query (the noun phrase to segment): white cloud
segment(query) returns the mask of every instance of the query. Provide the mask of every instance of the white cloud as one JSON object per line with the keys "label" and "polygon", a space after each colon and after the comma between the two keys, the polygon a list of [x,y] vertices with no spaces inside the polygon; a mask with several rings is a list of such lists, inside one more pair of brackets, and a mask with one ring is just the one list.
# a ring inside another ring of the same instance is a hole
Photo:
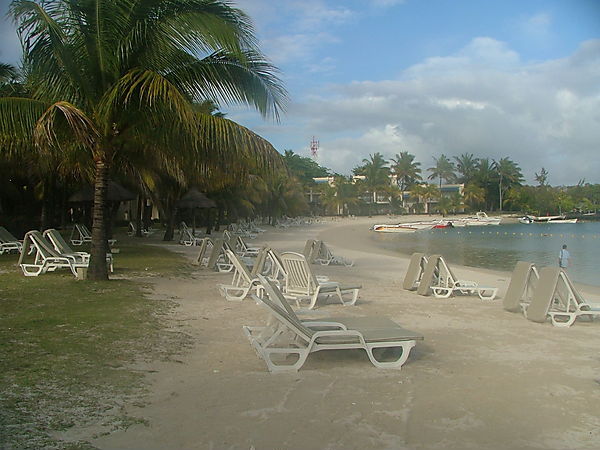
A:
{"label": "white cloud", "polygon": [[433,157],[442,153],[453,156],[469,151],[480,157],[500,158],[507,156],[519,163],[529,181],[542,166],[549,170],[552,182],[558,184],[576,183],[580,178],[598,182],[600,159],[597,155],[600,138],[600,89],[597,82],[600,76],[600,39],[583,43],[578,51],[568,58],[533,64],[522,63],[517,54],[502,43],[489,38],[478,38],[454,55],[428,59],[406,70],[397,79],[378,82],[368,81],[332,86],[332,97],[314,97],[291,109],[290,118],[321,139],[323,164],[341,173],[347,173],[369,154],[378,151],[389,157],[405,149],[414,153],[425,168],[430,166]]}

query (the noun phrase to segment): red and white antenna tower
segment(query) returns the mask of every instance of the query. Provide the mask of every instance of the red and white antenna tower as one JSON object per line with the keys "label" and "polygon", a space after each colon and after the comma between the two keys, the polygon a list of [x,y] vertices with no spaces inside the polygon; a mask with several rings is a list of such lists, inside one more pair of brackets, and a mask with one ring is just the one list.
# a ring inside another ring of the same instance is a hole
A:
{"label": "red and white antenna tower", "polygon": [[317,158],[319,145],[319,141],[313,136],[310,144],[311,154],[312,158],[315,159]]}

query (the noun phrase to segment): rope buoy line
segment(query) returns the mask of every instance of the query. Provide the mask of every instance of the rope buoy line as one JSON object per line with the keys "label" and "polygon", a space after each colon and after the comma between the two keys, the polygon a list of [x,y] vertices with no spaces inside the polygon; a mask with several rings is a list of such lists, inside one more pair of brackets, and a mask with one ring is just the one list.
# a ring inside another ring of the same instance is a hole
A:
{"label": "rope buoy line", "polygon": [[[566,238],[583,239],[587,238],[596,239],[600,238],[600,234],[582,234],[552,233],[540,233],[508,232],[500,232],[484,231],[476,232],[470,231],[466,232],[456,231],[456,234],[470,234],[468,235],[477,234],[485,235],[487,234],[491,235],[516,236],[543,237],[555,237]],[[430,229],[429,233],[439,233],[439,231],[431,230]],[[448,231],[444,231],[443,234],[448,234]]]}

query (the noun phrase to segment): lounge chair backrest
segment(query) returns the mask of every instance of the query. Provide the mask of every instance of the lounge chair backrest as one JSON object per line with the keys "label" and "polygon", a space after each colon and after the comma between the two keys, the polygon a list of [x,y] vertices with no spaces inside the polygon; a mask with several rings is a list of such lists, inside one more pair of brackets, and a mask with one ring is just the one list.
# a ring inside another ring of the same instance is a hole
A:
{"label": "lounge chair backrest", "polygon": [[571,293],[575,302],[579,305],[586,305],[589,309],[589,304],[577,289],[572,282],[565,271],[563,269],[561,272],[561,277],[564,281]]}
{"label": "lounge chair backrest", "polygon": [[91,233],[87,226],[83,224],[76,224],[75,226],[78,228],[80,233],[82,237],[91,239]]}
{"label": "lounge chair backrest", "polygon": [[0,242],[5,243],[14,242],[18,242],[18,239],[11,234],[6,228],[0,226]]}
{"label": "lounge chair backrest", "polygon": [[231,234],[228,230],[224,230],[223,233],[223,238],[222,238],[224,242],[231,243],[232,238]]}
{"label": "lounge chair backrest", "polygon": [[248,268],[246,264],[230,249],[224,249],[225,254],[234,266],[235,269],[242,278],[250,284],[252,277]]}
{"label": "lounge chair backrest", "polygon": [[255,277],[258,274],[262,274],[264,270],[266,265],[269,247],[263,246],[258,253],[255,260],[254,264],[250,273],[251,277]]}
{"label": "lounge chair backrest", "polygon": [[259,274],[258,278],[267,295],[260,298],[260,299],[271,311],[275,315],[284,322],[299,335],[308,341],[309,341],[314,334],[314,331],[305,326],[289,305],[278,287],[271,281]]}
{"label": "lounge chair backrest", "polygon": [[311,239],[308,239],[305,244],[305,246],[302,252],[309,263],[311,263],[311,258],[313,251],[314,244],[315,240]]}
{"label": "lounge chair backrest", "polygon": [[207,265],[208,268],[213,269],[215,268],[219,257],[223,252],[223,246],[224,242],[223,239],[217,239],[214,241],[214,245],[211,252]]}
{"label": "lounge chair backrest", "polygon": [[548,311],[555,297],[556,288],[561,271],[561,269],[557,267],[545,267],[540,270],[539,274],[540,276],[530,304],[526,313],[529,320],[542,323],[546,321]]}
{"label": "lounge chair backrest", "polygon": [[48,229],[43,232],[43,236],[51,243],[56,251],[63,254],[72,254],[74,253],[73,249],[69,246],[60,233],[55,229]]}
{"label": "lounge chair backrest", "polygon": [[503,299],[503,308],[508,311],[513,312],[521,312],[521,304],[529,294],[533,292],[538,280],[539,275],[535,266],[533,263],[522,261],[518,261],[511,276],[509,285]]}
{"label": "lounge chair backrest", "polygon": [[424,296],[429,295],[431,286],[434,280],[434,276],[439,269],[438,268],[439,260],[441,259],[441,255],[431,255],[428,259],[422,278],[417,289],[417,293]]}
{"label": "lounge chair backrest", "polygon": [[413,290],[420,280],[426,266],[427,260],[424,253],[413,253],[410,260],[408,268],[403,281],[403,289],[408,290]]}
{"label": "lounge chair backrest", "polygon": [[214,247],[214,243],[211,238],[207,237],[206,237],[202,239],[199,249],[197,258],[194,262],[194,264],[198,265],[202,265],[202,261],[206,258],[207,253],[213,249]]}
{"label": "lounge chair backrest", "polygon": [[282,261],[281,256],[277,250],[270,248],[267,252],[268,259],[270,259],[271,263],[271,269],[269,274],[269,278],[273,280],[284,280],[287,276],[286,270],[284,266]]}
{"label": "lounge chair backrest", "polygon": [[25,234],[23,245],[23,250],[19,258],[18,265],[24,263],[25,257],[29,252],[29,248],[33,246],[36,252],[35,257],[36,263],[44,260],[50,258],[62,257],[62,255],[56,251],[38,230],[32,230]]}
{"label": "lounge chair backrest", "polygon": [[303,255],[295,252],[285,252],[281,254],[282,262],[287,275],[286,280],[286,292],[293,293],[299,293],[308,295],[312,295],[318,285],[316,278],[312,272],[308,263]]}

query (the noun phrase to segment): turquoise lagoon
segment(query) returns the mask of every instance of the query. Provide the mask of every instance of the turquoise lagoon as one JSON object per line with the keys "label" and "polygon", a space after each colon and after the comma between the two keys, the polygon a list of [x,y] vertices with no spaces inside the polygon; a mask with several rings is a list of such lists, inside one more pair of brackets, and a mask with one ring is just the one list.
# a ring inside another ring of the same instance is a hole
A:
{"label": "turquoise lagoon", "polygon": [[512,271],[517,261],[531,261],[539,266],[558,265],[558,254],[563,244],[567,244],[571,257],[571,265],[568,270],[569,275],[574,281],[600,287],[600,222],[582,222],[574,224],[508,224],[504,225],[445,229],[394,234],[372,233],[373,239],[377,245],[406,254],[421,252],[428,254],[441,254],[450,262],[461,265],[507,271]]}

